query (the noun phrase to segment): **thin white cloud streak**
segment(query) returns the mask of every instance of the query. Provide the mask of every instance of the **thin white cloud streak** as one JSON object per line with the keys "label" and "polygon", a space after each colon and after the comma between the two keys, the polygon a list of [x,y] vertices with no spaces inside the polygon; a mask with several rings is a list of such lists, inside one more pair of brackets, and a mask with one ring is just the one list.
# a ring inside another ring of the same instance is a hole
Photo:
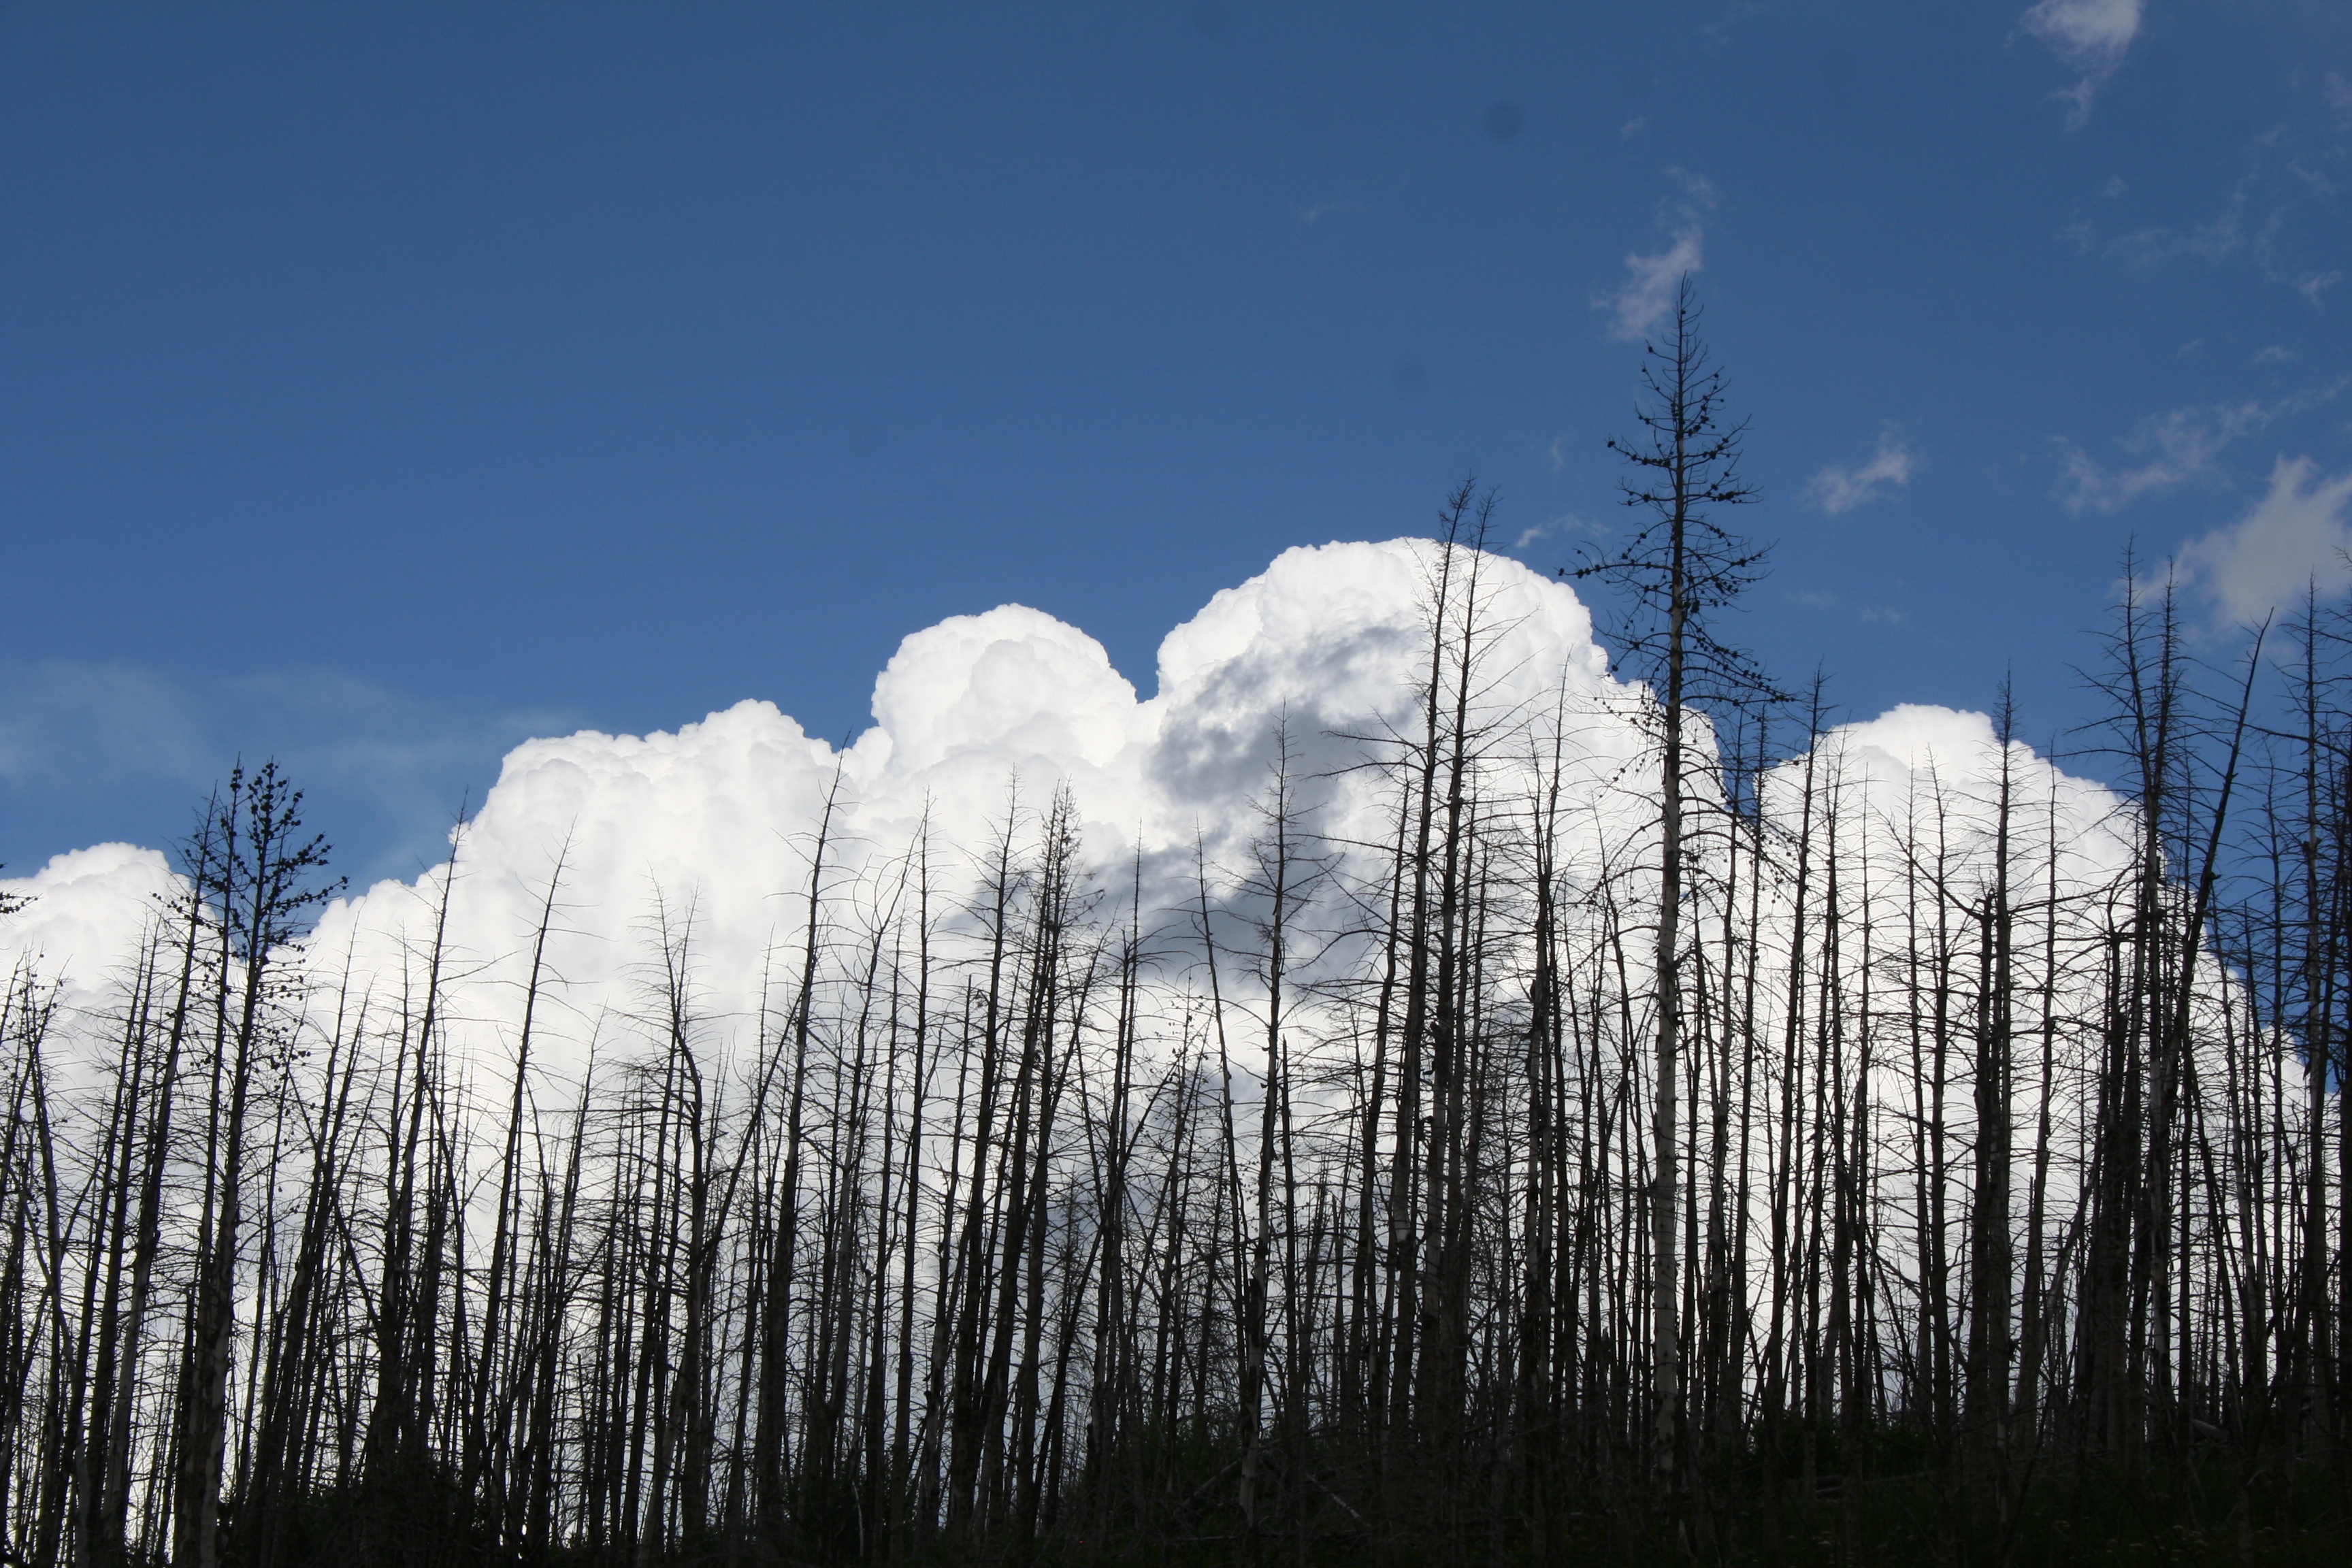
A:
{"label": "thin white cloud streak", "polygon": [[[2225,260],[2253,245],[2260,252],[2256,260],[2266,259],[2270,240],[2283,221],[2283,209],[2273,208],[2266,216],[2262,231],[2250,238],[2245,222],[2254,174],[2242,177],[2223,201],[2221,210],[2210,220],[2184,228],[2163,225],[2149,226],[2115,236],[2104,242],[2104,252],[2137,267],[2150,268],[2180,256],[2215,263]],[[2086,252],[2099,244],[2095,227],[2086,223],[2073,229],[2079,248]]]}
{"label": "thin white cloud streak", "polygon": [[2053,95],[2069,106],[2068,130],[2079,129],[2087,121],[2095,93],[2117,69],[2142,24],[2142,0],[2039,0],[2020,18],[2019,28],[2046,45],[2065,65],[2082,74],[2074,85]]}
{"label": "thin white cloud streak", "polygon": [[405,776],[488,744],[501,748],[534,729],[562,721],[551,711],[487,713],[436,703],[331,668],[299,668],[193,684],[153,670],[127,665],[47,660],[0,667],[0,784],[31,784],[70,777],[141,775],[200,786],[211,783],[233,750],[218,737],[232,729],[285,744],[307,766],[379,777]]}
{"label": "thin white cloud streak", "polygon": [[2352,471],[2324,479],[2311,458],[2281,458],[2274,464],[2266,493],[2239,520],[2188,543],[2178,557],[2185,579],[2210,596],[2219,617],[2226,622],[2252,623],[2276,608],[2293,605],[2312,584],[2326,597],[2341,591],[2352,581]]}
{"label": "thin white cloud streak", "polygon": [[563,727],[566,716],[551,710],[499,711],[430,700],[327,668],[295,668],[225,679],[190,681],[133,666],[50,660],[0,666],[0,786],[24,796],[101,786],[167,785],[197,805],[236,762],[274,757],[315,797],[366,802],[388,831],[374,836],[391,841],[382,860],[353,868],[365,874],[411,869],[443,849],[443,835],[459,803],[459,782],[526,736]]}
{"label": "thin white cloud streak", "polygon": [[2082,255],[2101,255],[2146,269],[2184,259],[2213,265],[2241,262],[2252,266],[2267,282],[2291,289],[2315,310],[2323,310],[2326,292],[2344,279],[2339,261],[2343,188],[2335,172],[2351,151],[2339,116],[2313,110],[2301,93],[2292,93],[2278,107],[2280,117],[2247,140],[2240,170],[2227,185],[2212,216],[2200,222],[2146,224],[2110,234],[2095,216],[2084,215],[2060,230]]}
{"label": "thin white cloud streak", "polygon": [[1597,531],[1591,524],[1573,511],[1559,514],[1528,527],[1517,535],[1510,548],[1516,551],[1523,551],[1541,540]]}
{"label": "thin white cloud streak", "polygon": [[2168,489],[2210,472],[2219,455],[2239,437],[2263,428],[2273,416],[2261,404],[2251,402],[2189,407],[2143,417],[2125,443],[2126,450],[2148,456],[2148,460],[2135,467],[2110,469],[2071,443],[2061,442],[2064,466],[2061,495],[2069,512],[2116,511],[2144,495]]}
{"label": "thin white cloud streak", "polygon": [[1626,286],[1604,303],[1612,314],[1611,334],[1622,340],[1637,341],[1645,336],[1670,310],[1681,278],[1703,269],[1703,229],[1695,218],[1678,231],[1668,247],[1650,254],[1630,253],[1625,259],[1629,276]]}
{"label": "thin white cloud streak", "polygon": [[2142,417],[2122,444],[2126,451],[2147,460],[2133,466],[2110,468],[2068,440],[2058,441],[2063,467],[2058,494],[2069,512],[2114,512],[2141,498],[2214,473],[2221,454],[2239,439],[2260,432],[2279,418],[2305,411],[2334,399],[2352,380],[2341,377],[2334,383],[2309,388],[2271,404],[2253,401],[2189,406]]}
{"label": "thin white cloud streak", "polygon": [[184,784],[203,779],[208,749],[184,688],[153,672],[120,665],[47,660],[37,663],[0,668],[0,784],[21,787],[83,779],[155,774]]}
{"label": "thin white cloud streak", "polygon": [[1873,457],[1862,466],[1827,465],[1813,475],[1801,493],[1802,503],[1832,516],[1886,499],[1894,490],[1908,484],[1916,462],[1916,454],[1891,432],[1882,433]]}
{"label": "thin white cloud streak", "polygon": [[1595,297],[1592,307],[1611,313],[1610,335],[1622,341],[1641,341],[1672,310],[1681,279],[1704,268],[1705,216],[1716,206],[1716,191],[1705,176],[1676,168],[1666,171],[1683,189],[1683,195],[1665,204],[1657,221],[1670,237],[1664,247],[1651,253],[1631,252],[1626,257],[1627,279],[1619,290]]}

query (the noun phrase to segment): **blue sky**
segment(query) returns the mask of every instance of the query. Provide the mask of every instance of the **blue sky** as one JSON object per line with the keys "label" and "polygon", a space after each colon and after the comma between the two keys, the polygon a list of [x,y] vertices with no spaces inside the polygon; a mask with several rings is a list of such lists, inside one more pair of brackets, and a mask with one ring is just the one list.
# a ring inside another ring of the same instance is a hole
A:
{"label": "blue sky", "polygon": [[2314,1],[2058,0],[2052,4],[1260,5],[1221,4],[163,7],[0,5],[0,523],[11,589],[0,627],[0,856],[15,871],[96,839],[166,840],[236,752],[285,756],[355,875],[411,869],[516,739],[570,729],[669,729],[745,697],[767,697],[824,735],[860,729],[873,677],[903,636],[947,616],[1019,600],[1090,631],[1148,695],[1160,637],[1289,544],[1417,531],[1466,471],[1500,488],[1501,542],[1547,569],[1616,518],[1608,436],[1629,428],[1644,279],[1692,262],[1764,500],[1737,520],[1779,549],[1738,630],[1785,679],[1824,666],[1854,716],[1907,700],[1983,707],[2013,666],[2029,734],[2057,732],[2087,707],[2078,679],[2127,544],[2186,557],[2212,646],[2280,584],[2337,567],[2352,473],[2352,7]]}

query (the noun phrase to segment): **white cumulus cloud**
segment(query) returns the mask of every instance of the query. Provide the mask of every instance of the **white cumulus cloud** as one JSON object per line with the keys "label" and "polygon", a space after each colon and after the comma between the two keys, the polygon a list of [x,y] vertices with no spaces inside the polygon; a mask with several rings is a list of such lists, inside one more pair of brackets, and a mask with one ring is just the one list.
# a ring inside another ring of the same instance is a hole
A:
{"label": "white cumulus cloud", "polygon": [[[1183,943],[1196,841],[1213,869],[1244,860],[1277,724],[1287,723],[1314,825],[1345,880],[1366,886],[1395,829],[1394,800],[1378,770],[1355,766],[1387,736],[1413,731],[1429,658],[1431,544],[1402,541],[1291,550],[1253,580],[1221,593],[1160,645],[1155,694],[1143,699],[1086,633],[1020,605],[952,619],[909,636],[876,682],[873,727],[838,752],[767,701],[746,701],[673,731],[625,737],[585,731],[516,746],[449,861],[412,881],[385,880],[331,905],[308,943],[313,979],[352,1003],[394,1015],[415,993],[441,900],[448,900],[442,1002],[456,1058],[496,1078],[511,1068],[535,924],[560,858],[563,872],[534,1026],[533,1059],[553,1076],[574,1079],[587,1059],[625,1059],[657,1023],[658,954],[689,930],[695,1037],[725,1055],[773,1032],[792,996],[812,857],[822,823],[837,963],[909,889],[927,822],[933,917],[951,937],[1002,824],[1034,845],[1040,808],[1066,788],[1083,865],[1123,908],[1130,875],[1139,876],[1143,918]],[[1656,758],[1637,691],[1614,680],[1573,589],[1500,556],[1462,554],[1450,590],[1458,607],[1475,573],[1482,630],[1473,730],[1495,740],[1477,778],[1480,812],[1509,812],[1538,797],[1534,759],[1560,745],[1571,799],[1561,864],[1620,877],[1655,813],[1646,795]],[[0,963],[34,958],[103,1037],[104,985],[121,973],[174,882],[161,854],[113,844],[59,857],[36,875],[0,886],[33,901],[0,921]],[[1865,837],[1941,797],[1974,823],[2000,752],[1983,716],[1909,707],[1822,738],[1834,795]],[[2015,764],[2061,795],[2068,885],[2099,880],[2112,859],[2098,831],[2116,803],[2017,748]],[[1792,763],[1766,783],[1767,805],[1784,814],[1803,809],[1802,768]],[[1180,959],[1162,982],[1170,998],[1190,984]]]}
{"label": "white cumulus cloud", "polygon": [[2352,567],[2345,553],[2352,549],[2352,471],[2324,479],[2312,458],[2280,457],[2273,469],[2267,491],[2243,517],[2188,544],[2179,554],[2184,574],[2210,595],[2218,611],[2228,621],[2254,621],[2276,607],[2291,605],[2315,579],[2323,594],[2336,591],[2352,582]]}
{"label": "white cumulus cloud", "polygon": [[55,855],[37,874],[0,880],[0,895],[19,905],[16,912],[0,919],[0,970],[13,970],[18,963],[32,963],[47,981],[63,985],[68,1005],[91,999],[134,954],[141,933],[179,885],[164,856],[157,850],[120,843],[109,843]]}
{"label": "white cumulus cloud", "polygon": [[[721,1035],[755,1027],[771,953],[795,938],[818,827],[838,780],[826,856],[829,889],[887,888],[929,823],[936,883],[960,900],[1009,813],[1025,839],[1058,786],[1071,794],[1085,861],[1108,878],[1142,860],[1146,916],[1183,906],[1198,834],[1213,866],[1241,857],[1277,724],[1287,722],[1322,831],[1345,843],[1386,837],[1375,776],[1345,771],[1368,736],[1410,728],[1428,643],[1421,608],[1432,547],[1402,541],[1291,550],[1252,581],[1222,593],[1161,643],[1156,695],[1141,699],[1091,636],[1017,605],[949,620],[907,637],[875,684],[872,727],[838,752],[768,701],[746,701],[672,731],[632,736],[584,731],[515,746],[447,863],[413,881],[383,880],[331,906],[313,934],[310,950],[383,995],[397,994],[448,891],[452,1017],[510,1021],[530,931],[561,856],[561,910],[547,958],[562,994],[546,1004],[573,1062],[634,1006],[664,921],[674,933],[690,924],[704,1013]],[[1483,654],[1496,675],[1483,700],[1500,716],[1550,707],[1563,689],[1581,719],[1577,742],[1604,776],[1645,746],[1572,589],[1503,557],[1475,557],[1492,631]],[[0,958],[39,952],[46,970],[98,977],[127,960],[169,876],[155,851],[108,847],[61,858],[37,875],[0,886],[35,900],[0,930]]]}

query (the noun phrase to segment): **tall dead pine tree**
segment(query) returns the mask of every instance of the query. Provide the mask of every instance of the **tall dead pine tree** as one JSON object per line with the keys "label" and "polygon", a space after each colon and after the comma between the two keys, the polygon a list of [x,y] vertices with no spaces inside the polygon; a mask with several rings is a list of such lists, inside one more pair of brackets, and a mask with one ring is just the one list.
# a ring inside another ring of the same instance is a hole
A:
{"label": "tall dead pine tree", "polygon": [[218,1558],[219,1497],[230,1424],[229,1386],[250,1104],[257,1075],[276,1043],[272,1037],[273,963],[299,932],[302,915],[341,889],[320,881],[329,849],[323,837],[299,838],[301,797],[269,762],[253,775],[234,772],[225,801],[216,803],[211,830],[220,851],[207,865],[214,880],[196,894],[210,902],[218,942],[212,997],[210,1121],[204,1144],[204,1205],[182,1387],[173,1561],[209,1568]]}
{"label": "tall dead pine tree", "polygon": [[1677,1098],[1681,1071],[1684,868],[1692,742],[1687,724],[1695,709],[1775,695],[1752,658],[1717,637],[1709,620],[1759,577],[1765,551],[1712,521],[1711,510],[1756,499],[1738,473],[1746,422],[1725,423],[1725,383],[1697,331],[1701,311],[1687,277],[1683,279],[1664,337],[1646,345],[1643,384],[1648,398],[1635,407],[1641,434],[1608,444],[1632,468],[1621,486],[1623,502],[1645,520],[1621,546],[1561,574],[1602,579],[1626,596],[1627,613],[1620,633],[1622,659],[1651,682],[1661,739],[1658,796],[1660,872],[1654,955],[1652,1249],[1650,1362],[1654,1469],[1663,1489],[1675,1489],[1684,1438],[1682,1422]]}

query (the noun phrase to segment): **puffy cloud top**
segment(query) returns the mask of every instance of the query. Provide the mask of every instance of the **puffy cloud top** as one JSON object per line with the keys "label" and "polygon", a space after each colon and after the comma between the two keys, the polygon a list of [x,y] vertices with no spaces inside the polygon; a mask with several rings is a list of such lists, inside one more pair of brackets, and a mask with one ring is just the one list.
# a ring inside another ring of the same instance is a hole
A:
{"label": "puffy cloud top", "polygon": [[[1832,787],[1843,793],[1837,810],[1862,824],[1864,832],[1897,837],[1933,817],[1937,831],[1927,837],[1956,858],[1982,859],[1992,843],[2004,749],[1988,714],[1927,704],[1902,704],[1873,720],[1837,727],[1818,741],[1815,754],[1834,762]],[[2071,890],[2103,884],[2127,866],[2134,851],[2115,795],[2103,785],[2063,773],[2020,741],[2006,746],[2013,838],[2051,840],[2062,847],[2057,871]],[[1791,816],[1798,763],[1790,763],[1775,782],[1778,810]]]}
{"label": "puffy cloud top", "polygon": [[69,997],[86,994],[102,985],[111,969],[133,956],[141,933],[177,884],[162,852],[121,843],[109,843],[55,855],[39,872],[28,878],[0,880],[0,894],[27,900],[16,915],[0,920],[0,952],[10,964],[33,961],[47,977],[66,984]]}

